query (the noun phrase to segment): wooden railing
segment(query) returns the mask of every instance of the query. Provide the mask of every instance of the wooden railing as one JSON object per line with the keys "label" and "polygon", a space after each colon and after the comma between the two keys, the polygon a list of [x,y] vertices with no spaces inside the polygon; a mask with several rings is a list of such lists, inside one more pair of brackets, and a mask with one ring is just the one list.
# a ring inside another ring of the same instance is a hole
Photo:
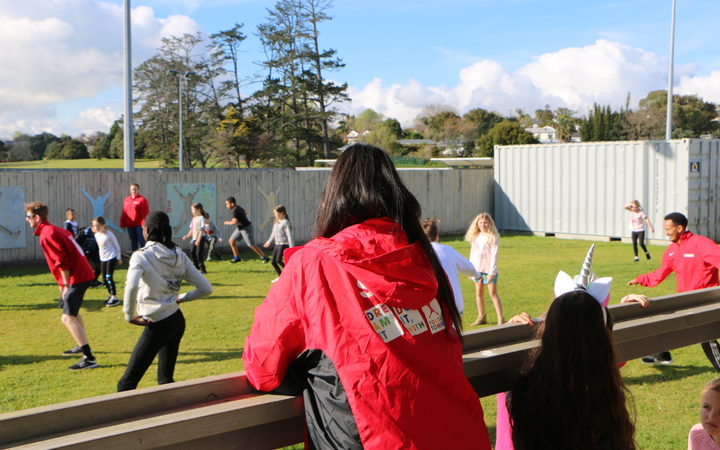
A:
{"label": "wooden railing", "polygon": [[[275,448],[300,442],[303,438],[303,398],[253,393],[243,373],[239,372],[34,408],[0,415],[0,448],[68,448],[139,449],[168,447],[177,448]],[[619,357],[627,360],[720,337],[720,287],[652,299],[648,310],[632,304],[611,306],[615,321],[614,338]],[[528,351],[538,344],[531,328],[523,325],[507,325],[468,332],[465,336],[464,361],[465,373],[480,397],[494,394],[509,389]]]}

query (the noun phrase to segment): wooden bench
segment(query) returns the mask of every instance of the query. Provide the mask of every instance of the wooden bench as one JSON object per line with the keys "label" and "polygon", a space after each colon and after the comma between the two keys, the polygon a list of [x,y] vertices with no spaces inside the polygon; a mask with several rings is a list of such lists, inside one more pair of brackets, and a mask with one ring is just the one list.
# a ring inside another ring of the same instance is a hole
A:
{"label": "wooden bench", "polygon": [[[242,372],[233,373],[34,408],[0,415],[0,448],[68,448],[137,449],[170,447],[175,448],[275,448],[301,442],[303,438],[303,398],[253,393]],[[652,299],[650,308],[644,309],[632,304],[611,306],[615,322],[614,337],[619,357],[625,360],[706,341],[720,336],[720,287]],[[467,332],[465,336],[464,361],[466,375],[480,397],[494,394],[509,389],[528,351],[538,345],[531,328],[523,325],[506,325]]]}

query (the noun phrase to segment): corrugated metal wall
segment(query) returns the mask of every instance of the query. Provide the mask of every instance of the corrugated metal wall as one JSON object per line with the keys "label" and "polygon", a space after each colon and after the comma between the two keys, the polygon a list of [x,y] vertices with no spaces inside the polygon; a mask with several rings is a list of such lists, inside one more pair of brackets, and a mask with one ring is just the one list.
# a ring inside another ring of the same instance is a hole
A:
{"label": "corrugated metal wall", "polygon": [[[605,237],[629,237],[629,215],[622,207],[634,198],[640,201],[655,227],[655,232],[649,238],[663,241],[662,217],[669,212],[678,211],[689,215],[691,228],[716,240],[720,238],[717,224],[718,212],[716,197],[718,178],[718,156],[720,140],[691,140],[685,139],[668,141],[630,141],[510,146],[496,146],[494,167],[496,185],[495,200],[497,224],[501,229]],[[700,173],[690,173],[690,160],[699,162]]]}
{"label": "corrugated metal wall", "polygon": [[[292,169],[244,169],[240,170],[193,170],[182,173],[175,171],[141,170],[132,173],[110,170],[0,170],[0,226],[0,262],[10,262],[42,259],[43,255],[35,237],[22,220],[24,202],[43,201],[50,206],[50,221],[57,225],[63,225],[65,208],[75,208],[80,226],[86,226],[93,214],[93,207],[81,190],[86,191],[91,198],[104,198],[105,216],[117,224],[121,213],[123,198],[128,195],[129,182],[140,183],[142,195],[148,198],[151,209],[187,208],[176,197],[173,205],[168,184],[213,184],[214,205],[205,205],[206,209],[215,212],[213,219],[228,237],[233,228],[221,224],[229,217],[223,199],[233,195],[239,204],[247,210],[255,229],[255,239],[261,243],[268,237],[272,226],[272,208],[279,203],[286,205],[294,227],[295,238],[301,242],[311,238],[317,204],[329,174],[327,170],[296,171]],[[440,218],[442,234],[462,234],[473,217],[480,211],[493,211],[493,169],[441,170],[400,170],[401,177],[420,202],[424,216]],[[126,232],[118,235],[122,248],[130,248]]]}

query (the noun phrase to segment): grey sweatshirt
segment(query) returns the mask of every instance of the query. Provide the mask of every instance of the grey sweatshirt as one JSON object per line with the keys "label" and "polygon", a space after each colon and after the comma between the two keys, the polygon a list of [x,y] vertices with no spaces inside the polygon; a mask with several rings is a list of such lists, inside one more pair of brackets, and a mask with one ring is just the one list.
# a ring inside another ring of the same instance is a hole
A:
{"label": "grey sweatshirt", "polygon": [[[194,266],[185,253],[178,247],[171,249],[160,243],[150,241],[141,249],[133,254],[130,260],[124,292],[123,312],[126,320],[130,321],[133,317],[141,316],[154,322],[167,318],[179,309],[177,301],[188,301],[212,294],[212,286]],[[194,290],[181,294],[179,293],[183,279],[195,286]]]}
{"label": "grey sweatshirt", "polygon": [[287,245],[292,248],[294,244],[291,233],[291,227],[289,222],[287,219],[283,219],[274,223],[272,231],[270,236],[264,245],[270,245],[274,239],[276,245]]}

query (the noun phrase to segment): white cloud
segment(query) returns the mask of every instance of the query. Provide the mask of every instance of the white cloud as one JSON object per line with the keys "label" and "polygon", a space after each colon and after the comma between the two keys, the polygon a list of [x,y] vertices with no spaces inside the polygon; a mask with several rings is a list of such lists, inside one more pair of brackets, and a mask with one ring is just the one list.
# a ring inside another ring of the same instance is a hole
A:
{"label": "white cloud", "polygon": [[80,132],[86,134],[92,134],[97,131],[108,131],[114,121],[120,117],[121,113],[117,108],[110,106],[106,106],[101,108],[89,108],[80,112],[76,118],[72,121],[71,126]]}
{"label": "white cloud", "polygon": [[[450,105],[460,113],[479,107],[510,115],[517,107],[529,112],[549,104],[552,108],[568,107],[584,115],[596,103],[603,105],[609,104],[616,108],[624,106],[629,92],[631,96],[631,108],[651,90],[665,89],[667,81],[667,62],[665,58],[654,53],[615,42],[601,39],[589,46],[568,48],[541,55],[515,72],[511,72],[495,61],[485,59],[460,70],[458,83],[450,88],[443,86],[425,86],[412,79],[403,85],[384,87],[381,78],[376,78],[364,87],[351,89],[352,111],[358,112],[366,108],[371,108],[388,116],[397,118],[404,126],[410,125],[425,106],[433,104]],[[708,77],[693,77],[693,66],[675,66],[676,77],[681,77],[680,90],[685,89],[717,102],[720,98],[720,71]]]}
{"label": "white cloud", "polygon": [[[29,123],[53,127],[70,119],[57,116],[55,105],[72,100],[97,97],[105,90],[122,85],[123,55],[123,11],[121,6],[95,0],[25,0],[14,2],[3,2],[0,11],[0,39],[3,43],[3,50],[0,54],[0,132],[16,126],[15,131],[32,131],[39,126],[28,127]],[[151,8],[141,6],[133,10],[133,57],[135,64],[148,58],[156,52],[162,37],[196,32],[200,27],[188,17],[176,15],[158,19]],[[50,129],[55,132],[70,131],[66,129]]]}
{"label": "white cloud", "polygon": [[696,77],[685,76],[681,77],[680,82],[676,89],[674,89],[674,93],[684,95],[697,94],[705,100],[715,103],[720,104],[720,70],[714,71],[708,76],[694,76]]}

